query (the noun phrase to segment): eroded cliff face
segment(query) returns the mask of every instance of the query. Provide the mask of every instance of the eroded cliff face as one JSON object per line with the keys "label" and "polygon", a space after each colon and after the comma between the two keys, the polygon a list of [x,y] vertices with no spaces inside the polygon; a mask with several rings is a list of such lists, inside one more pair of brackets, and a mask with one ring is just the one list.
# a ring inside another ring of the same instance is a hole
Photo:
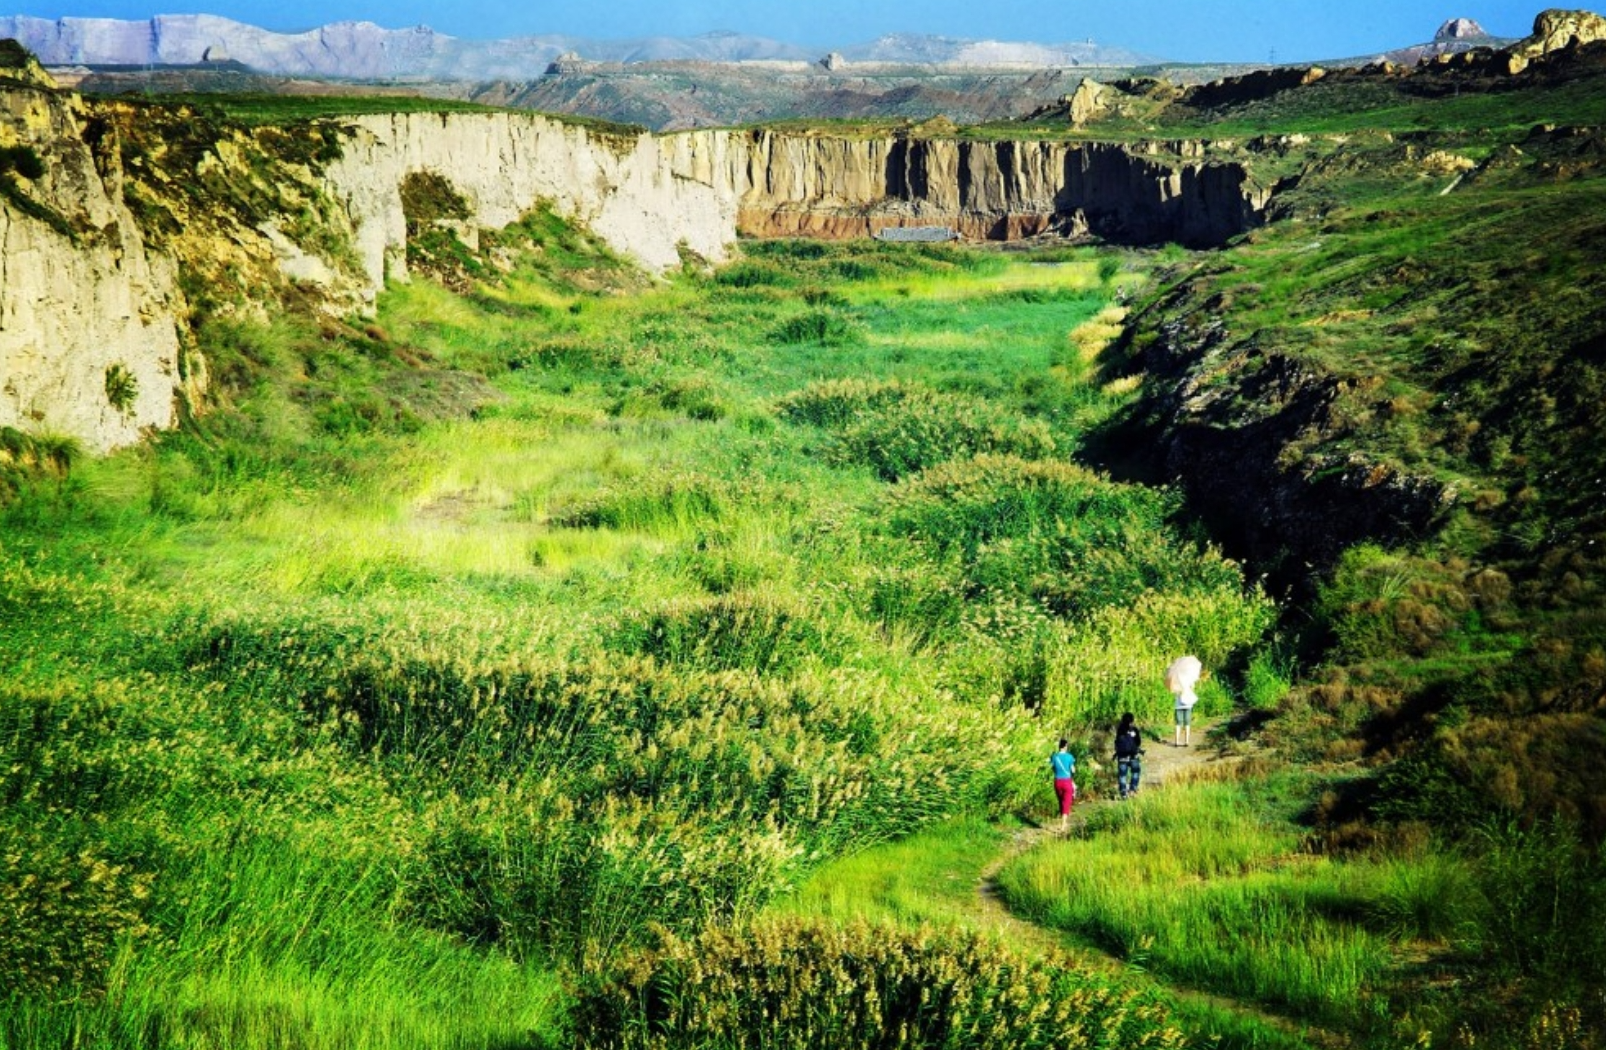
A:
{"label": "eroded cliff face", "polygon": [[613,134],[523,114],[413,114],[364,117],[342,122],[349,138],[323,178],[354,221],[357,249],[373,285],[405,274],[406,219],[400,189],[409,173],[428,172],[444,179],[469,205],[472,224],[496,229],[519,218],[540,200],[589,227],[618,250],[659,271],[680,264],[684,248],[711,262],[722,260],[737,234],[759,237],[865,237],[898,225],[944,225],[971,239],[1010,240],[1048,232],[1089,233],[1120,242],[1214,245],[1261,222],[1272,191],[1256,184],[1241,164],[1206,160],[1198,143],[1159,143],[1139,150],[1110,144],[982,143],[903,137],[856,139],[756,131],[697,131],[664,136]]}
{"label": "eroded cliff face", "polygon": [[1344,447],[1345,438],[1354,436],[1355,405],[1382,399],[1382,378],[1337,375],[1303,356],[1262,346],[1256,337],[1229,329],[1230,304],[1212,292],[1207,280],[1182,282],[1134,316],[1122,342],[1131,367],[1148,377],[1147,392],[1132,413],[1101,440],[1106,467],[1177,486],[1230,554],[1260,568],[1274,591],[1302,591],[1330,570],[1344,551],[1360,541],[1394,545],[1426,535],[1457,499],[1453,488],[1434,478]]}
{"label": "eroded cliff face", "polygon": [[137,441],[148,429],[174,426],[180,399],[197,394],[205,382],[198,362],[186,360],[182,342],[183,300],[170,259],[147,251],[141,230],[124,202],[119,151],[76,100],[45,85],[10,81],[0,92],[0,144],[11,158],[0,197],[0,424],[33,432],[75,436],[91,449],[103,450]]}
{"label": "eroded cliff face", "polygon": [[1156,143],[1136,149],[1116,144],[1045,142],[966,142],[949,139],[899,138],[852,140],[755,132],[746,144],[748,185],[741,189],[738,228],[751,236],[864,237],[893,226],[945,224],[969,239],[1012,240],[1048,232],[1085,233],[1124,243],[1176,242],[1211,247],[1261,222],[1272,191],[1256,184],[1242,164],[1207,160],[1197,143]]}

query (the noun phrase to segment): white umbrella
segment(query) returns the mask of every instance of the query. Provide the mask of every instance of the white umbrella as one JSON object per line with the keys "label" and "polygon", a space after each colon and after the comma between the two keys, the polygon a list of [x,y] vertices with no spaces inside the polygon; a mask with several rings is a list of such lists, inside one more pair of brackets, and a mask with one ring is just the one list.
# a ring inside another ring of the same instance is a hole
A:
{"label": "white umbrella", "polygon": [[1180,694],[1191,689],[1202,677],[1202,663],[1196,656],[1188,655],[1174,660],[1165,671],[1164,680],[1169,691],[1174,694]]}

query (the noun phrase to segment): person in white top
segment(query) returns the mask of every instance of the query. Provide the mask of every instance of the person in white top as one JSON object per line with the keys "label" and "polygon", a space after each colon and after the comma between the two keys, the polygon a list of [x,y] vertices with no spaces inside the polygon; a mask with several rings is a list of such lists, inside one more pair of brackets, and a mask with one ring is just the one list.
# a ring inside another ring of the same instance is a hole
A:
{"label": "person in white top", "polygon": [[1202,663],[1197,657],[1189,655],[1175,660],[1167,669],[1164,677],[1167,688],[1175,697],[1176,746],[1191,746],[1191,712],[1198,699],[1193,688],[1202,676]]}
{"label": "person in white top", "polygon": [[1192,709],[1198,698],[1190,687],[1176,695],[1175,715],[1176,729],[1176,745],[1181,746],[1191,746],[1191,719]]}

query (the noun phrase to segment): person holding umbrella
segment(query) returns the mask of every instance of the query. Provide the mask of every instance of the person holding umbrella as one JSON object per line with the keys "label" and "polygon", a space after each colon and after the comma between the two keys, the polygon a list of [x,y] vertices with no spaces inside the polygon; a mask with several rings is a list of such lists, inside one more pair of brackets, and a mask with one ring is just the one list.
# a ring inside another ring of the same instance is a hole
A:
{"label": "person holding umbrella", "polygon": [[1175,698],[1176,746],[1191,746],[1191,720],[1192,710],[1197,700],[1194,687],[1202,677],[1202,663],[1196,656],[1188,655],[1174,660],[1167,669],[1164,676],[1166,686]]}

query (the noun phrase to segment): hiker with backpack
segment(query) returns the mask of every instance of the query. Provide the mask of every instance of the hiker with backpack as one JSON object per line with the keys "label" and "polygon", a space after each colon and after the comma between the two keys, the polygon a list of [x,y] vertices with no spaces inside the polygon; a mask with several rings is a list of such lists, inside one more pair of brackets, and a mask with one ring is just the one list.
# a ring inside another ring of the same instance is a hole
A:
{"label": "hiker with backpack", "polygon": [[1135,726],[1133,713],[1123,714],[1120,724],[1116,727],[1114,737],[1114,751],[1117,767],[1117,780],[1120,798],[1124,800],[1137,793],[1142,771],[1141,756],[1143,752],[1141,731]]}

